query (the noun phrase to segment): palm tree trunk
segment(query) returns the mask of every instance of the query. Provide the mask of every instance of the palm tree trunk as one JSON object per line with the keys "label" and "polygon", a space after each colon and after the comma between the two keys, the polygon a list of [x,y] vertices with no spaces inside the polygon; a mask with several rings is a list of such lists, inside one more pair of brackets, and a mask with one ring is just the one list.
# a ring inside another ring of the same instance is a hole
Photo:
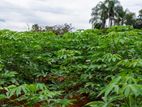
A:
{"label": "palm tree trunk", "polygon": [[109,18],[109,25],[111,28],[112,24],[112,18]]}
{"label": "palm tree trunk", "polygon": [[105,28],[106,22],[105,18],[102,22],[102,28]]}
{"label": "palm tree trunk", "polygon": [[122,25],[124,25],[124,19],[122,19],[121,24]]}

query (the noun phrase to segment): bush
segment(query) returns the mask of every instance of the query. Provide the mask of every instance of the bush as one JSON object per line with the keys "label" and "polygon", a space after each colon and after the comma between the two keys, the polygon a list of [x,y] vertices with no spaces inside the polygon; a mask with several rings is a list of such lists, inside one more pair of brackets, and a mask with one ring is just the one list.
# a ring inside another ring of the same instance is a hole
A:
{"label": "bush", "polygon": [[134,25],[132,26],[136,29],[142,29],[142,19],[137,19]]}

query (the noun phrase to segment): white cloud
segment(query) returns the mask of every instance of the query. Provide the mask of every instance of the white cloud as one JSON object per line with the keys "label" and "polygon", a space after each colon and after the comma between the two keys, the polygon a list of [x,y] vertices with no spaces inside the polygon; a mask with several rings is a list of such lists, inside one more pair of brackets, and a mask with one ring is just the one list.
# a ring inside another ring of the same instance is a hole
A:
{"label": "white cloud", "polygon": [[[14,30],[27,30],[27,24],[30,25],[37,23],[37,24],[44,25],[51,25],[67,23],[72,23],[73,26],[77,28],[89,28],[92,26],[87,22],[89,22],[91,10],[100,0],[55,0],[1,0],[0,7],[0,28],[8,28]],[[123,6],[131,11],[136,12],[142,7],[142,1],[140,0],[120,0]]]}

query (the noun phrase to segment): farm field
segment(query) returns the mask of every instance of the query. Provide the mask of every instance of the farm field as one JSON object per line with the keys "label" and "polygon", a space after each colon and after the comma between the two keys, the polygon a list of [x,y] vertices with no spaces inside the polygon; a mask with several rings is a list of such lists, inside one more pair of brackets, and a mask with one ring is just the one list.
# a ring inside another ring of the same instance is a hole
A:
{"label": "farm field", "polygon": [[56,35],[51,32],[17,32],[6,30],[1,30],[0,33],[0,103],[1,107],[43,107],[142,107],[142,30],[133,29],[132,27],[128,26],[115,26],[108,29],[97,30],[88,30],[78,31],[61,35]]}

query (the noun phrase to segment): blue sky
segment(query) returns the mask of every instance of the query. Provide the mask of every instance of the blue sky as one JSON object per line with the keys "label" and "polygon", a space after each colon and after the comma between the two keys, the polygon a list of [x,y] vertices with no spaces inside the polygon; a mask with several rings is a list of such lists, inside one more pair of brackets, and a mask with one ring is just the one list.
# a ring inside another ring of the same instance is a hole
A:
{"label": "blue sky", "polygon": [[[68,23],[72,23],[73,26],[78,29],[84,29],[91,28],[91,25],[88,23],[90,18],[91,8],[92,8],[101,0],[0,0],[0,27],[1,29],[5,28],[15,30],[21,31],[23,30],[27,30],[28,26],[32,26],[31,25],[36,23],[41,25],[42,26],[47,25],[51,25]],[[120,0],[121,4],[126,8],[133,12],[138,12],[138,10],[142,9],[142,0]]]}

